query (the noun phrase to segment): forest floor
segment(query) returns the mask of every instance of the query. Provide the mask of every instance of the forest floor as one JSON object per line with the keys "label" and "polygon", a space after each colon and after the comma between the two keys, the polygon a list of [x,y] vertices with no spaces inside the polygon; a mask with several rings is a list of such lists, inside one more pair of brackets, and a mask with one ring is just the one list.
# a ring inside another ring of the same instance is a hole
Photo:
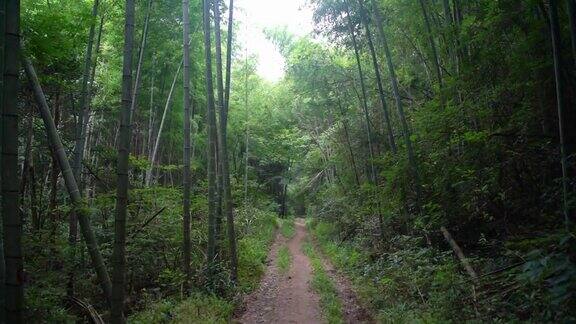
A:
{"label": "forest floor", "polygon": [[[312,266],[310,258],[306,254],[303,247],[309,243],[308,233],[303,219],[296,219],[295,224],[295,234],[290,238],[278,234],[268,256],[268,266],[259,288],[245,298],[243,310],[245,312],[237,317],[237,321],[241,323],[321,323],[326,321],[323,310],[322,296],[311,286],[317,270]],[[331,280],[340,303],[341,307],[342,320],[348,323],[371,322],[370,318],[367,313],[359,304],[348,279],[336,272],[327,259],[321,257],[322,270],[326,271]],[[286,246],[290,254],[290,265],[288,270],[284,271],[278,266],[280,257],[278,252]]]}

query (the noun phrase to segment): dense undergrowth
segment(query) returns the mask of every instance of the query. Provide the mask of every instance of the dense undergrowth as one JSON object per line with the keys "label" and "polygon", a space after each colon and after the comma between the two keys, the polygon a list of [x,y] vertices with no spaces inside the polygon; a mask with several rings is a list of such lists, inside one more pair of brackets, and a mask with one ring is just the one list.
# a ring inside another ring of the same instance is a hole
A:
{"label": "dense undergrowth", "polygon": [[[275,232],[280,222],[274,213],[251,209],[250,226],[245,223],[240,227],[245,234],[238,239],[239,266],[238,270],[240,286],[233,288],[229,287],[230,291],[225,295],[218,295],[214,292],[206,291],[206,285],[201,288],[196,288],[197,292],[193,293],[191,297],[177,296],[149,305],[146,310],[131,317],[128,322],[141,323],[225,323],[230,321],[241,293],[247,293],[258,287],[259,281],[264,272],[269,247],[273,240]],[[242,215],[239,221],[242,225]],[[247,216],[244,210],[244,216]]]}
{"label": "dense undergrowth", "polygon": [[[340,233],[334,224],[312,219],[309,226],[322,251],[337,267],[351,278],[362,302],[373,314],[378,321],[386,323],[434,323],[475,321],[508,322],[528,321],[534,323],[555,321],[562,318],[566,320],[574,319],[573,300],[560,293],[562,282],[569,283],[570,278],[569,269],[551,269],[559,265],[543,265],[537,270],[531,261],[505,271],[491,274],[487,265],[494,265],[494,260],[480,257],[473,258],[474,264],[486,272],[486,276],[473,280],[465,273],[451,251],[434,248],[427,245],[422,237],[403,235],[397,235],[391,238],[385,251],[376,255],[359,240],[342,241]],[[557,262],[549,259],[550,263]],[[537,276],[533,272],[540,272]]]}
{"label": "dense undergrowth", "polygon": [[[128,293],[127,307],[130,322],[145,323],[177,322],[190,320],[203,322],[224,321],[230,318],[238,295],[252,290],[258,286],[259,280],[265,269],[265,262],[269,248],[280,222],[276,215],[265,204],[236,210],[236,222],[238,229],[239,285],[235,287],[229,282],[225,262],[221,261],[220,270],[214,284],[206,285],[204,256],[202,251],[206,243],[206,223],[203,217],[194,219],[192,226],[192,238],[195,249],[192,254],[193,279],[191,297],[186,297],[183,291],[183,275],[180,270],[181,258],[181,192],[176,189],[156,187],[148,189],[137,189],[132,192],[133,201],[130,205],[131,216],[129,224],[127,252],[129,268],[127,289]],[[72,270],[67,264],[72,255],[62,234],[64,227],[41,232],[36,236],[27,236],[28,253],[34,253],[34,258],[30,257],[27,266],[28,272],[34,274],[29,280],[35,283],[27,291],[29,318],[42,318],[48,322],[65,322],[84,317],[83,312],[66,302],[66,283],[64,275]],[[109,260],[111,253],[114,197],[110,195],[99,195],[93,202],[92,219],[104,257]],[[76,292],[97,309],[105,308],[95,276],[85,265],[89,262],[84,245],[77,248],[74,275],[79,278],[89,278],[89,280],[78,280],[75,288]],[[204,215],[205,201],[197,199],[193,206],[196,215]],[[53,243],[44,249],[46,240]]]}

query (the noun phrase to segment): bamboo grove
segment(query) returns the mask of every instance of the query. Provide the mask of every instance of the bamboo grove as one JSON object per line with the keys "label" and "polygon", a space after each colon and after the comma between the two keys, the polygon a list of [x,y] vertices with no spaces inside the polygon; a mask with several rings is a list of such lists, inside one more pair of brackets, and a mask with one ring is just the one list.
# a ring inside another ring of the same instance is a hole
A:
{"label": "bamboo grove", "polygon": [[229,321],[241,295],[257,289],[279,218],[306,217],[315,242],[343,273],[352,278],[377,319],[383,322],[506,321],[570,321],[575,315],[574,192],[576,125],[576,0],[308,0],[316,29],[311,35],[295,36],[282,26],[264,30],[285,61],[284,78],[272,83],[257,74],[259,62],[237,38],[243,12],[233,0],[81,0],[0,0],[1,138],[2,245],[0,249],[1,320],[8,323],[86,321],[127,322]]}

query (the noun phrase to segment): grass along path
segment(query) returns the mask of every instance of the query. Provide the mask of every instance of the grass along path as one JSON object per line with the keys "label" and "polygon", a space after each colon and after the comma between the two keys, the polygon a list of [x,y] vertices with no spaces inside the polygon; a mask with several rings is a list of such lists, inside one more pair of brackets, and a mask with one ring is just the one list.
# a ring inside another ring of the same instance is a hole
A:
{"label": "grass along path", "polygon": [[324,269],[321,261],[315,252],[314,248],[310,242],[306,242],[303,247],[304,252],[311,260],[313,270],[312,287],[320,296],[320,304],[324,318],[326,319],[328,323],[333,324],[344,323],[344,317],[341,300],[338,295],[338,292],[333,282]]}
{"label": "grass along path", "polygon": [[278,267],[281,273],[286,274],[290,268],[291,262],[291,255],[289,250],[287,246],[283,246],[279,251],[278,253],[278,257],[277,261]]}
{"label": "grass along path", "polygon": [[314,246],[310,243],[308,233],[303,219],[298,219],[294,222],[284,219],[280,225],[280,232],[270,252],[267,269],[259,289],[245,299],[245,313],[236,319],[242,323],[361,323],[372,322],[366,314],[358,305],[353,291],[346,286],[329,266],[319,253],[314,250]]}

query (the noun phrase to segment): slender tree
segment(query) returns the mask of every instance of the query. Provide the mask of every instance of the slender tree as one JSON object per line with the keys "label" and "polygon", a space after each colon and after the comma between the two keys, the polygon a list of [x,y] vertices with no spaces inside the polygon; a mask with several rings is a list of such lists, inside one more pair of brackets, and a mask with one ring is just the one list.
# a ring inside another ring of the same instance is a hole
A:
{"label": "slender tree", "polygon": [[440,88],[443,86],[441,70],[438,52],[434,39],[431,26],[430,20],[426,6],[425,0],[419,0],[421,8],[427,34],[428,41],[432,55],[432,59],[434,66],[438,83]]}
{"label": "slender tree", "polygon": [[4,240],[4,256],[6,272],[4,292],[5,296],[5,319],[7,323],[23,323],[23,303],[24,299],[22,245],[22,216],[20,212],[18,158],[18,120],[19,116],[17,98],[14,94],[18,93],[19,84],[20,26],[20,0],[4,1],[5,10],[4,31],[3,90],[1,139],[2,141],[1,172],[2,209]]}
{"label": "slender tree", "polygon": [[133,116],[136,110],[138,94],[140,88],[142,69],[147,42],[148,28],[150,19],[152,0],[148,0],[147,7],[146,16],[140,43],[140,48],[138,57],[138,61],[136,70],[136,74],[134,83],[134,87],[131,94],[131,104],[130,108],[131,116],[131,121],[133,118]]}
{"label": "slender tree", "polygon": [[568,13],[570,29],[571,43],[572,55],[573,63],[576,70],[576,0],[566,0],[568,8]]}
{"label": "slender tree", "polygon": [[369,49],[371,56],[377,84],[379,97],[384,116],[385,121],[385,125],[387,132],[390,148],[393,153],[396,153],[396,146],[394,137],[393,130],[390,118],[388,106],[387,105],[381,78],[380,69],[374,45],[373,43],[371,31],[369,25],[367,16],[366,11],[363,4],[363,0],[358,0],[360,14],[361,20],[363,24],[365,29],[368,42]]}
{"label": "slender tree", "polygon": [[88,211],[82,198],[64,147],[60,138],[45,97],[31,62],[25,58],[24,63],[26,74],[32,86],[39,111],[44,123],[46,129],[48,140],[52,150],[56,156],[65,184],[69,196],[74,206],[74,210],[78,216],[80,227],[90,256],[102,289],[108,301],[110,300],[112,285],[102,257],[99,251],[97,241],[94,233],[91,227],[89,218]]}
{"label": "slender tree", "polygon": [[[217,92],[216,102],[217,114],[221,116],[224,106],[224,91],[223,76],[221,28],[220,23],[221,18],[220,5],[220,0],[212,0],[214,23],[214,32],[216,75],[216,94]],[[216,146],[217,144],[216,156],[217,170],[216,174],[217,178],[217,192],[216,229],[216,249],[218,250],[218,246],[222,240],[222,226],[224,206],[223,207],[224,193],[224,177],[222,168],[223,166],[222,161],[224,158],[222,155],[222,144],[225,140],[222,133],[222,121],[221,117],[216,127],[218,136]]]}
{"label": "slender tree", "polygon": [[156,57],[157,56],[153,55],[152,64],[151,74],[150,93],[150,97],[148,123],[148,129],[146,141],[145,145],[143,145],[143,152],[147,152],[149,158],[150,157],[152,144],[153,130],[155,110],[154,107],[154,92],[156,72]]}
{"label": "slender tree", "polygon": [[[2,146],[3,144],[2,139],[3,133],[2,129],[3,125],[2,118],[4,102],[3,100],[4,92],[4,74],[5,36],[6,18],[5,14],[6,4],[6,0],[0,0],[0,192],[2,187]],[[5,278],[6,272],[4,252],[3,217],[2,209],[0,206],[0,322],[5,320],[4,314],[5,310]]]}
{"label": "slender tree", "polygon": [[207,260],[210,272],[211,266],[214,260],[216,252],[216,173],[216,143],[217,139],[216,128],[216,119],[214,99],[214,92],[212,76],[211,30],[210,15],[210,0],[203,0],[203,18],[205,61],[205,74],[207,106],[207,133],[208,137],[207,154],[208,197],[208,231]]}
{"label": "slender tree", "polygon": [[385,32],[383,27],[382,20],[379,10],[374,0],[372,0],[373,7],[378,27],[382,45],[384,49],[386,58],[393,91],[401,123],[403,136],[407,150],[408,158],[415,182],[418,208],[421,200],[419,173],[410,135],[410,131],[408,125],[403,106],[402,100],[399,89],[398,82],[395,72],[395,70]]}
{"label": "slender tree", "polygon": [[183,62],[184,68],[183,75],[184,117],[184,127],[183,131],[184,143],[183,152],[184,154],[183,159],[184,163],[183,170],[183,271],[186,277],[185,284],[186,288],[188,288],[191,277],[190,261],[191,257],[190,224],[190,197],[191,187],[190,164],[191,139],[190,130],[191,118],[190,113],[191,109],[190,86],[190,60],[189,37],[190,28],[189,5],[189,0],[182,0],[183,20]]}
{"label": "slender tree", "polygon": [[366,90],[364,79],[364,75],[361,63],[359,50],[353,24],[350,13],[349,7],[346,5],[347,14],[348,26],[350,34],[352,39],[353,47],[355,55],[359,78],[360,85],[361,89],[361,102],[364,114],[365,120],[365,124],[368,141],[369,150],[370,166],[370,180],[372,183],[376,183],[376,173],[374,164],[374,160],[373,137],[370,120],[368,109]]}
{"label": "slender tree", "polygon": [[565,124],[566,116],[564,100],[564,81],[562,76],[563,66],[561,55],[561,42],[560,27],[558,15],[558,7],[557,0],[550,0],[549,5],[549,17],[554,67],[554,73],[556,88],[556,96],[558,115],[561,165],[562,173],[562,201],[563,205],[562,209],[564,215],[566,228],[569,229],[571,224],[570,213],[568,201],[568,191],[567,148],[565,136]]}
{"label": "slender tree", "polygon": [[244,84],[245,88],[244,95],[244,107],[246,115],[245,126],[245,161],[244,168],[245,166],[244,175],[244,206],[247,210],[248,206],[248,184],[249,146],[249,132],[250,128],[249,121],[249,116],[250,118],[248,103],[249,98],[248,77],[248,53],[246,47],[245,54],[245,65]]}
{"label": "slender tree", "polygon": [[[92,57],[95,34],[96,19],[98,15],[99,4],[99,0],[94,0],[92,11],[92,20],[90,25],[85,57],[82,81],[81,97],[76,126],[76,138],[74,152],[73,169],[75,178],[82,194],[83,182],[83,161],[85,152],[87,132],[89,120],[89,108],[91,100],[91,85],[94,77],[90,74],[96,70],[91,69],[92,65]],[[74,211],[69,214],[69,236],[68,240],[71,247],[71,254],[70,258],[73,263],[76,258],[76,244],[78,236],[78,217]],[[69,275],[67,292],[69,296],[74,296],[74,266],[72,266]],[[100,32],[98,36],[100,40]]]}
{"label": "slender tree", "polygon": [[183,63],[183,59],[179,64],[173,79],[163,111],[158,131],[156,135],[156,140],[154,141],[154,145],[150,159],[150,165],[146,173],[146,186],[150,186],[152,182],[153,176],[153,170],[156,163],[156,158],[159,147],[161,137],[165,122],[170,105],[177,80],[181,70]]}
{"label": "slender tree", "polygon": [[338,97],[338,106],[339,110],[342,120],[343,125],[346,144],[349,152],[351,164],[353,169],[355,180],[356,185],[360,187],[360,182],[357,168],[356,161],[350,139],[349,130],[348,120],[342,105],[340,97]]}
{"label": "slender tree", "polygon": [[120,127],[118,155],[117,178],[117,191],[114,244],[113,258],[113,281],[111,311],[111,321],[114,323],[122,323],[125,321],[123,312],[125,289],[125,278],[126,260],[125,256],[126,234],[126,225],[129,183],[129,164],[130,144],[132,128],[131,124],[132,110],[132,55],[134,39],[134,23],[135,5],[134,0],[126,0],[125,9],[124,45],[123,62],[122,93],[122,105]]}
{"label": "slender tree", "polygon": [[227,126],[230,94],[231,88],[231,67],[232,59],[233,23],[234,1],[230,0],[228,8],[229,11],[227,36],[226,69],[226,78],[224,98],[224,105],[220,112],[220,137],[221,141],[220,146],[220,160],[223,179],[223,208],[226,216],[228,241],[229,245],[231,278],[233,282],[237,282],[237,255],[236,238],[234,222],[233,207],[230,178],[228,149],[227,142]]}
{"label": "slender tree", "polygon": [[82,187],[82,163],[84,155],[84,150],[86,142],[86,133],[88,120],[90,99],[91,97],[89,81],[91,77],[92,56],[95,33],[96,18],[98,14],[99,0],[94,0],[92,12],[92,20],[90,26],[83,71],[80,106],[76,128],[76,140],[74,154],[75,158],[73,163],[74,173],[80,187]]}

